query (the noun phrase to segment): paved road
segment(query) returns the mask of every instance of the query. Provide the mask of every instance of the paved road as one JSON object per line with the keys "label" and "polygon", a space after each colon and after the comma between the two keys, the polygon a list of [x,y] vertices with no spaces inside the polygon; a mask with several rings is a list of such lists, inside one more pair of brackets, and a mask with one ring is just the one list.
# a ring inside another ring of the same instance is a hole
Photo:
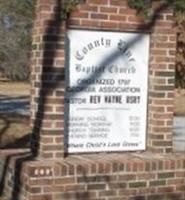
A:
{"label": "paved road", "polygon": [[15,96],[11,97],[6,95],[0,95],[0,113],[13,113],[23,115],[29,115],[29,96]]}
{"label": "paved road", "polygon": [[185,117],[174,117],[174,149],[177,151],[185,151]]}

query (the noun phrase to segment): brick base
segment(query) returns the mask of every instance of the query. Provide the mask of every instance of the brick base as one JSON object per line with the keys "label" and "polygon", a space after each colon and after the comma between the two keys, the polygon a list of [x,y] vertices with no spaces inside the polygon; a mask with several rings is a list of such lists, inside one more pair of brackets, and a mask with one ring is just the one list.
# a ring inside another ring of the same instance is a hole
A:
{"label": "brick base", "polygon": [[52,162],[36,161],[29,161],[31,158],[28,153],[23,153],[18,156],[15,153],[13,157],[9,152],[6,157],[11,157],[6,175],[5,188],[5,193],[9,200],[85,200],[185,200],[185,158],[184,154],[157,155],[147,152],[143,153],[117,154],[110,154],[88,155],[78,156],[74,155],[62,160]]}

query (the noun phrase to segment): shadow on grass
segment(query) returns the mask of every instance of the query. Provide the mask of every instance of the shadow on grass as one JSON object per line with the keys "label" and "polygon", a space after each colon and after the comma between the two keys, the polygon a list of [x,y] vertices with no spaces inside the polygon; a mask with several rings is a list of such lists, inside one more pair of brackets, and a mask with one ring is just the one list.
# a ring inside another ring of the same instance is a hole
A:
{"label": "shadow on grass", "polygon": [[10,126],[10,122],[6,117],[2,116],[0,118],[1,122],[0,129],[0,145],[2,143],[2,139],[3,135],[7,130]]}
{"label": "shadow on grass", "polygon": [[0,149],[19,148],[26,148],[30,147],[29,142],[30,144],[30,134],[31,128],[29,131],[29,116],[23,116],[15,114],[0,114]]}

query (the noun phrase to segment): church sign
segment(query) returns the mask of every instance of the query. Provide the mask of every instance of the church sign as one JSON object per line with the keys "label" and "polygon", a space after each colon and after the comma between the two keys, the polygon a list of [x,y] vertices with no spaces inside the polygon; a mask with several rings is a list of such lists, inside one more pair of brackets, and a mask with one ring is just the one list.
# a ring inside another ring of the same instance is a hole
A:
{"label": "church sign", "polygon": [[146,144],[146,132],[148,76],[149,44],[149,34],[115,32],[76,30],[70,29],[67,34],[68,46],[68,77],[66,83],[66,91],[65,104],[68,108],[67,133],[67,148],[69,153],[84,152],[97,152],[128,151],[145,150]]}

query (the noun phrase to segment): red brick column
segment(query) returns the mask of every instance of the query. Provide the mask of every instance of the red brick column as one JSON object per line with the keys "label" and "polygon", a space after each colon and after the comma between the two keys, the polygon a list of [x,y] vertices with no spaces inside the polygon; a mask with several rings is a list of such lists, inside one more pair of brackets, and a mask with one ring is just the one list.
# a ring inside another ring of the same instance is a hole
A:
{"label": "red brick column", "polygon": [[166,10],[160,14],[160,18],[157,21],[152,33],[151,38],[150,61],[149,89],[148,120],[148,149],[156,152],[163,153],[167,153],[172,152],[173,143],[173,125],[174,103],[174,95],[175,63],[176,55],[175,57],[176,47],[176,31],[173,19],[173,15],[170,10]]}
{"label": "red brick column", "polygon": [[31,117],[33,130],[32,145],[33,153],[40,158],[45,159],[55,159],[63,157],[64,149],[64,101],[64,53],[64,45],[65,23],[61,18],[62,14],[62,5],[61,0],[38,0],[36,8],[36,17],[33,32],[33,41],[31,77],[31,84],[32,88],[31,93]]}

